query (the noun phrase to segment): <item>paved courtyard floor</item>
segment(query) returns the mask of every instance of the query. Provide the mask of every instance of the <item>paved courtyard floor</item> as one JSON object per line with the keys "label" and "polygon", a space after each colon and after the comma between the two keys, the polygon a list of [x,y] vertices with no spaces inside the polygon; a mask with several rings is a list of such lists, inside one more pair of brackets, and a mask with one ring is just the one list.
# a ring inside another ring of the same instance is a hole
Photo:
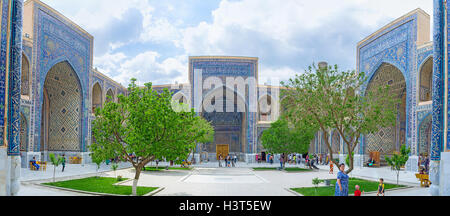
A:
{"label": "paved courtyard floor", "polygon": [[[334,179],[336,174],[328,174],[328,166],[319,166],[320,170],[305,172],[288,172],[275,170],[265,171],[254,171],[252,167],[276,167],[280,164],[269,164],[265,163],[255,164],[238,163],[235,168],[219,168],[217,162],[197,164],[192,170],[182,170],[148,171],[142,172],[138,184],[140,186],[165,187],[155,196],[294,196],[298,195],[286,189],[296,187],[312,187],[312,179],[317,177],[323,179]],[[37,185],[38,183],[51,181],[53,176],[53,166],[49,165],[46,171],[32,171],[28,169],[22,169],[22,184],[18,195],[23,196],[86,196],[82,194],[54,189]],[[412,172],[401,171],[400,178],[400,183],[412,187],[407,189],[388,191],[385,196],[429,196],[428,188],[420,188],[419,183]],[[58,167],[56,173],[57,181],[79,178],[97,175],[96,164],[78,165],[70,164],[66,166],[65,172],[61,172],[62,167]],[[370,180],[376,180],[382,177],[389,183],[395,183],[396,179],[395,173],[388,168],[357,168],[349,175]],[[112,177],[119,175],[130,179],[134,178],[134,169],[128,164],[122,162],[115,174],[108,165],[103,164],[99,170],[100,175]],[[132,185],[132,181],[128,181],[122,185]],[[160,166],[166,166],[166,163],[160,163]],[[366,196],[372,196],[376,194],[370,193]],[[292,168],[297,165],[287,165]]]}

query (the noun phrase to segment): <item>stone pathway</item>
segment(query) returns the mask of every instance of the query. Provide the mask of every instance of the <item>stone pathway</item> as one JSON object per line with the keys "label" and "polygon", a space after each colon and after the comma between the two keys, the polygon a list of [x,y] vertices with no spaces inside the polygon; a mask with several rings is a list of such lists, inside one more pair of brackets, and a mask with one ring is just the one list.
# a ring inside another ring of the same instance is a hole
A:
{"label": "stone pathway", "polygon": [[[155,196],[293,196],[298,195],[286,190],[287,188],[300,187],[312,187],[312,179],[317,177],[323,179],[334,179],[337,173],[329,174],[327,166],[319,166],[320,170],[308,172],[300,172],[290,173],[276,170],[264,171],[253,171],[252,167],[278,167],[279,164],[271,164],[264,163],[256,164],[249,164],[241,162],[234,168],[218,168],[217,162],[212,162],[208,163],[197,164],[193,170],[168,170],[155,172],[149,171],[142,172],[138,185],[141,186],[164,187],[164,189]],[[53,189],[48,188],[33,184],[52,180],[53,174],[53,167],[49,166],[46,171],[32,171],[28,169],[22,169],[22,184],[19,193],[20,196],[34,196],[38,195],[53,196],[83,196],[87,195]],[[84,165],[75,165],[69,164],[66,168],[65,172],[61,172],[61,167],[57,167],[57,174],[58,180],[65,180],[96,175],[96,165],[92,164]],[[429,195],[428,188],[424,188],[416,187],[420,184],[415,179],[414,173],[404,172],[401,175],[402,183],[411,186],[415,186],[414,188],[392,191],[386,193],[387,196],[425,196]],[[372,180],[376,180],[381,176],[389,183],[395,182],[395,172],[391,171],[387,168],[365,168],[361,169],[355,169],[350,176]],[[109,165],[102,164],[100,171],[102,176],[114,177],[120,175],[126,178],[134,178],[134,169],[130,168],[129,164],[123,163],[118,166],[122,169],[115,172],[116,174],[111,170]],[[128,181],[122,185],[132,185],[132,181]],[[160,163],[160,166],[165,166],[167,163]],[[368,196],[372,196],[376,194],[365,194]],[[288,167],[295,167],[295,165],[288,165]]]}

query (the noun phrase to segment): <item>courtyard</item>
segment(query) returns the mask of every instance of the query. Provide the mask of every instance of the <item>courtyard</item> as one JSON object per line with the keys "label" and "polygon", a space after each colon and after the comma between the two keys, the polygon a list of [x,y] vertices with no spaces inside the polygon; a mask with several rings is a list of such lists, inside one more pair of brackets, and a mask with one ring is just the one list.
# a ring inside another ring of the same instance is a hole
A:
{"label": "courtyard", "polygon": [[[336,179],[336,172],[330,175],[326,166],[319,166],[320,170],[315,170],[303,172],[291,172],[275,170],[255,171],[254,167],[278,167],[274,164],[259,163],[238,163],[237,167],[227,168],[219,168],[217,163],[210,162],[192,166],[192,170],[185,170],[173,169],[157,171],[143,171],[137,186],[161,188],[153,196],[302,196],[289,188],[313,187],[312,179],[316,177],[320,179]],[[50,188],[40,184],[52,181],[53,167],[49,166],[46,171],[32,171],[28,169],[22,169],[20,196],[90,196],[94,194],[78,193],[73,191]],[[134,169],[122,162],[115,174],[108,165],[103,164],[97,173],[95,164],[87,164],[83,165],[73,164],[66,166],[65,172],[61,172],[61,167],[56,172],[56,181],[63,181],[96,176],[107,177],[114,177],[119,176],[130,179],[134,178]],[[412,172],[401,171],[399,184],[407,186],[407,188],[388,190],[385,196],[429,196],[428,188],[422,188]],[[351,177],[374,181],[384,177],[386,183],[395,184],[396,178],[395,173],[385,166],[381,168],[357,168],[349,175]],[[118,185],[132,186],[132,181],[125,181]],[[363,196],[375,196],[377,193],[367,193]],[[166,167],[167,163],[160,163],[160,167]],[[287,165],[287,167],[299,167],[294,165]]]}

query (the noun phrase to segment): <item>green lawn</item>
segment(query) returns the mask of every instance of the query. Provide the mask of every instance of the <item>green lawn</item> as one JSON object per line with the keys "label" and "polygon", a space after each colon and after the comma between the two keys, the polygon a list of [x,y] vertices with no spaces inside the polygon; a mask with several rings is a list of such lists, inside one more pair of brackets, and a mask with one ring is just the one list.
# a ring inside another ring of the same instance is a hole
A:
{"label": "green lawn", "polygon": [[[146,167],[141,171],[161,171],[165,170],[165,166],[159,166],[157,170],[156,167]],[[170,167],[167,169],[172,170],[190,170],[193,168],[189,167]]]}
{"label": "green lawn", "polygon": [[303,172],[312,171],[312,169],[307,169],[295,167],[288,167],[284,169],[285,171],[292,172]]}
{"label": "green lawn", "polygon": [[[53,186],[78,190],[85,191],[103,193],[123,195],[132,195],[132,186],[112,185],[118,182],[116,178],[106,177],[90,177],[88,178],[78,179],[72,180],[48,183],[43,183],[44,185],[48,185]],[[140,196],[144,195],[158,188],[156,187],[137,187],[137,195]],[[126,180],[125,178],[122,180]]]}
{"label": "green lawn", "polygon": [[[334,196],[335,190],[336,179],[331,180],[331,186],[327,187],[318,187],[316,192],[314,187],[296,188],[290,188],[293,190],[305,196]],[[364,180],[355,178],[350,178],[349,181],[349,195],[353,195],[355,190],[355,185],[359,185],[360,186],[360,190],[366,192],[372,192],[377,191],[379,182],[371,181]],[[385,183],[385,190],[400,187],[406,187],[402,185],[398,185],[390,184]]]}

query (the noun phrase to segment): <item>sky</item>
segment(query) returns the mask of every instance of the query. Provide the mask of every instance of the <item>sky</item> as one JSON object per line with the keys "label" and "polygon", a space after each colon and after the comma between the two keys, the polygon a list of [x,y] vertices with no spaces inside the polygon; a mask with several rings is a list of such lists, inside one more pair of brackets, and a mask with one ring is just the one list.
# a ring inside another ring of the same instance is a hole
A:
{"label": "sky", "polygon": [[94,67],[126,87],[131,78],[138,78],[138,84],[149,82],[156,84],[188,83],[188,57],[207,55],[259,57],[259,81],[261,85],[271,77],[276,77],[280,80],[286,80],[298,73],[302,73],[312,62],[326,61],[330,64],[337,64],[343,70],[354,70],[356,66],[356,44],[369,35],[395,19],[417,8],[421,8],[430,15],[432,20],[433,0],[282,0],[115,0],[41,0],[73,21],[94,36]]}

